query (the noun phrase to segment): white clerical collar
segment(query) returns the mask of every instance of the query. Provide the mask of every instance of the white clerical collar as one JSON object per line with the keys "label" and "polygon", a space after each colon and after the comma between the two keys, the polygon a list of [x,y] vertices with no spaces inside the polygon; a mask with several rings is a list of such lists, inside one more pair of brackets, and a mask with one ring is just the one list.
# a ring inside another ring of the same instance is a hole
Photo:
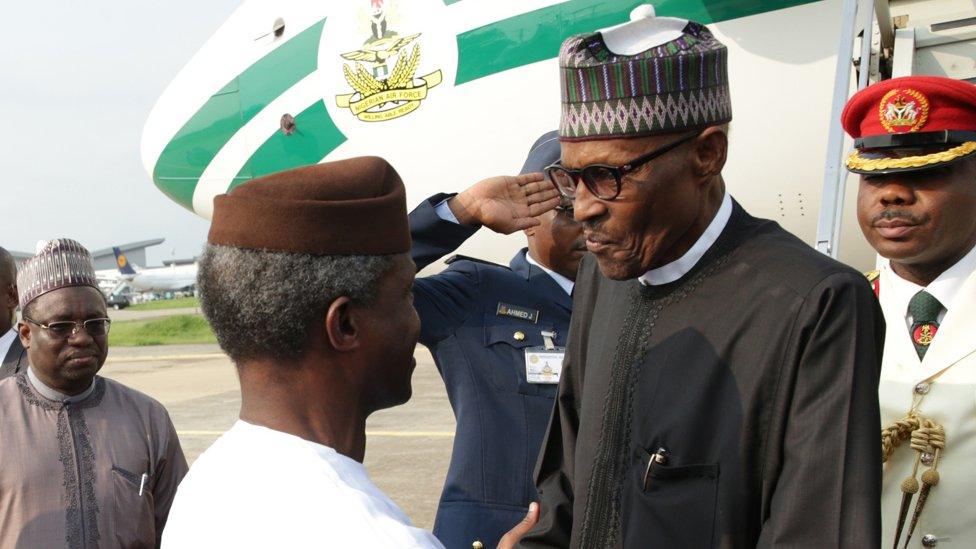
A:
{"label": "white clerical collar", "polygon": [[11,329],[1,336],[0,337],[0,361],[3,361],[7,354],[10,348],[17,336],[17,333],[15,329],[11,328]]}
{"label": "white clerical collar", "polygon": [[32,366],[28,366],[27,375],[31,385],[35,390],[47,399],[61,402],[66,404],[69,403],[79,402],[88,398],[94,390],[95,386],[94,378],[88,388],[84,391],[76,395],[66,395],[44,384],[34,373]]}
{"label": "white clerical collar", "polygon": [[882,291],[886,292],[890,291],[898,311],[903,311],[907,318],[907,310],[909,302],[914,295],[923,289],[938,299],[946,310],[952,307],[953,302],[967,279],[976,271],[976,246],[959,261],[941,274],[927,286],[923,287],[900,277],[891,266],[890,261],[885,261],[882,267],[890,272],[891,289],[885,287]]}
{"label": "white clerical collar", "polygon": [[526,258],[527,262],[538,267],[551,277],[568,295],[572,295],[574,287],[574,281],[573,281],[541,264],[534,260],[528,252],[526,252]]}
{"label": "white clerical collar", "polygon": [[720,207],[712,221],[693,246],[680,258],[670,263],[647,272],[638,279],[644,286],[662,285],[676,281],[688,273],[698,262],[717,240],[725,228],[730,218],[733,209],[731,196],[726,190]]}

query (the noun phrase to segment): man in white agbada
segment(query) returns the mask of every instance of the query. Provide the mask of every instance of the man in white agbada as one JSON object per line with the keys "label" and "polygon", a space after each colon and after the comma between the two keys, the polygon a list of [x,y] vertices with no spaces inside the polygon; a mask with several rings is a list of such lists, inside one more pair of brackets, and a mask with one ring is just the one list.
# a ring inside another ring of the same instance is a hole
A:
{"label": "man in white agbada", "polygon": [[[407,402],[411,394],[410,384],[420,323],[412,304],[413,272],[403,182],[383,159],[372,157],[337,161],[274,174],[247,183],[215,199],[213,222],[199,268],[198,282],[202,308],[221,345],[237,366],[243,398],[239,421],[199,457],[180,486],[163,537],[163,548],[267,547],[443,547],[431,533],[413,526],[402,510],[373,484],[362,464],[365,452],[365,421],[372,412]],[[538,510],[534,505],[528,517],[508,534],[499,547],[510,547],[532,524]]]}

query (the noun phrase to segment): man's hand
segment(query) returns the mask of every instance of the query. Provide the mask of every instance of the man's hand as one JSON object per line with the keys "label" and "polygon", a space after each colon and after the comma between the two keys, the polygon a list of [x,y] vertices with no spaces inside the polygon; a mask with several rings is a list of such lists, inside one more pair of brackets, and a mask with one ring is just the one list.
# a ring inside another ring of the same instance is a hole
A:
{"label": "man's hand", "polygon": [[500,539],[497,549],[509,549],[514,548],[521,538],[533,528],[538,521],[539,517],[539,504],[535,502],[531,502],[525,518],[521,522],[517,524]]}
{"label": "man's hand", "polygon": [[541,224],[536,217],[556,207],[560,201],[558,193],[552,184],[539,172],[517,176],[495,176],[480,181],[450,200],[448,205],[461,224],[473,227],[483,225],[496,232],[503,234],[509,234]]}

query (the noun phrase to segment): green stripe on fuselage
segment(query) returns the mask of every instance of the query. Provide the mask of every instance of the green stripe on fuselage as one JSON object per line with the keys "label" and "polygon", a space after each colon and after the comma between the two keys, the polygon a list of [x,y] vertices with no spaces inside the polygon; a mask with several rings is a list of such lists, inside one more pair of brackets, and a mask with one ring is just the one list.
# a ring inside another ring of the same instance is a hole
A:
{"label": "green stripe on fuselage", "polygon": [[[562,41],[569,36],[615,25],[628,21],[630,12],[638,5],[646,4],[648,0],[571,0],[565,2],[516,16],[459,34],[457,38],[459,57],[455,84],[458,85],[500,72],[557,56]],[[654,0],[656,15],[691,19],[705,24],[729,20],[815,2],[821,0]]]}
{"label": "green stripe on fuselage", "polygon": [[268,104],[292,86],[316,70],[319,45],[325,18],[296,36],[253,64],[206,102],[177,133],[162,152],[154,168],[153,179],[159,189],[182,206],[191,209],[194,190],[201,175],[223,146],[249,121]]}
{"label": "green stripe on fuselage", "polygon": [[251,178],[299,166],[317,163],[346,139],[335,125],[322,100],[318,101],[295,117],[296,132],[288,136],[281,132],[276,132],[253,154],[232,184],[231,189]]}

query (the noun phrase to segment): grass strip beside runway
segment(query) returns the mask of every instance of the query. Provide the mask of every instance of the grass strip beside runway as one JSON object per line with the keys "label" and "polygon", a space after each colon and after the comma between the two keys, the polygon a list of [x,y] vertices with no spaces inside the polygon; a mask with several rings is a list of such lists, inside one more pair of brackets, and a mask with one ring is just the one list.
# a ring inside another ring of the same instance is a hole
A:
{"label": "grass strip beside runway", "polygon": [[182,308],[199,307],[199,302],[196,297],[187,297],[171,299],[157,300],[140,303],[128,307],[128,310],[137,311],[160,310],[165,309]]}
{"label": "grass strip beside runway", "polygon": [[205,319],[202,315],[176,315],[156,319],[113,322],[109,336],[109,346],[141,346],[206,343],[216,343],[216,339]]}

